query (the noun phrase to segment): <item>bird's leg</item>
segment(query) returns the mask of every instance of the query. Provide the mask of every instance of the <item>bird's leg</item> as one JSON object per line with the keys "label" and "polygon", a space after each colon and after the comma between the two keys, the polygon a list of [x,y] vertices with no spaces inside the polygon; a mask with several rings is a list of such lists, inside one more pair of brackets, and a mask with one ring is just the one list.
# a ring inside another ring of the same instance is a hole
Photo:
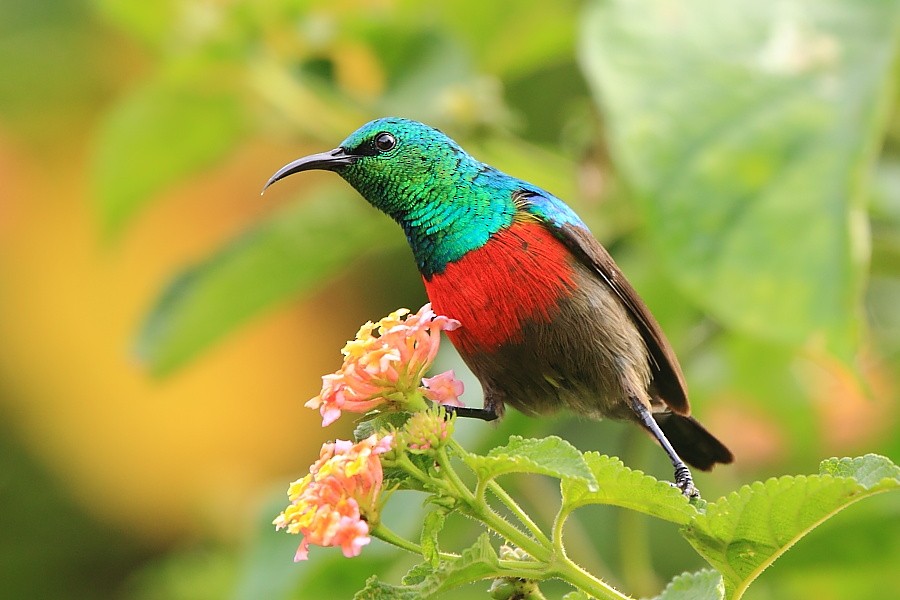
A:
{"label": "bird's leg", "polygon": [[480,419],[486,422],[496,420],[499,416],[496,412],[491,409],[483,408],[463,407],[459,407],[448,405],[444,405],[444,407],[448,412],[452,412],[460,417]]}
{"label": "bird's leg", "polygon": [[658,441],[670,459],[674,468],[675,486],[679,488],[685,496],[692,498],[699,498],[700,494],[693,482],[692,476],[686,464],[678,455],[646,407],[636,396],[630,395],[629,400],[632,409],[637,415],[643,424]]}

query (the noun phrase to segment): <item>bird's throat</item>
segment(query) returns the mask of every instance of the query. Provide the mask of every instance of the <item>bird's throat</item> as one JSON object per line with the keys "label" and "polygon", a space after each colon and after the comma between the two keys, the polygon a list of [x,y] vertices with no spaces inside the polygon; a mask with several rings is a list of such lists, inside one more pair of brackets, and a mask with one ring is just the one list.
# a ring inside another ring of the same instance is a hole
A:
{"label": "bird's throat", "polygon": [[463,355],[478,352],[495,352],[507,344],[522,341],[522,328],[526,323],[551,321],[558,309],[561,300],[570,294],[574,287],[574,275],[569,251],[553,234],[537,222],[516,222],[492,235],[484,245],[447,264],[444,272],[425,279],[426,290],[435,311],[460,321],[461,327],[448,335]]}

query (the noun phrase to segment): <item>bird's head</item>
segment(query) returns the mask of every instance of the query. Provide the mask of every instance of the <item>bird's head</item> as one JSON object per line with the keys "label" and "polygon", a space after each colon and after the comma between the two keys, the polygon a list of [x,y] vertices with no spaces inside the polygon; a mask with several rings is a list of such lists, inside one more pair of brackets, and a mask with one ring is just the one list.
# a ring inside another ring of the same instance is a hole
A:
{"label": "bird's head", "polygon": [[436,129],[415,121],[390,117],[374,120],[364,125],[350,135],[334,150],[304,157],[285,165],[272,176],[266,186],[295,173],[311,170],[328,170],[336,172],[355,188],[373,205],[400,221],[421,209],[424,204],[449,201],[448,192],[457,188],[461,178],[474,175],[480,164],[463,151],[452,139]]}
{"label": "bird's head", "polygon": [[399,118],[383,118],[369,122],[350,135],[334,150],[301,158],[284,166],[271,177],[266,186],[295,173],[311,170],[329,170],[338,173],[374,206],[390,216],[403,227],[421,272],[427,277],[436,272],[441,272],[447,263],[484,244],[493,233],[510,224],[515,210],[511,192],[521,184],[471,157],[451,139],[438,130],[418,122]]}

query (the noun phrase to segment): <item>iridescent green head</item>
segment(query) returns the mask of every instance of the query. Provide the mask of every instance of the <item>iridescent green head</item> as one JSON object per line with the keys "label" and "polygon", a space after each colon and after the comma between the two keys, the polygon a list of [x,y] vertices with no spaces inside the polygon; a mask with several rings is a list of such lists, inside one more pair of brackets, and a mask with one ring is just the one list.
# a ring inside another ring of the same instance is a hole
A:
{"label": "iridescent green head", "polygon": [[369,122],[350,135],[334,150],[301,158],[286,165],[271,178],[265,187],[293,173],[315,169],[334,170],[374,206],[389,215],[402,226],[422,272],[427,277],[442,271],[447,263],[484,244],[493,233],[511,222],[515,208],[511,199],[510,178],[471,157],[451,139],[438,130],[418,122],[399,118],[383,118]]}

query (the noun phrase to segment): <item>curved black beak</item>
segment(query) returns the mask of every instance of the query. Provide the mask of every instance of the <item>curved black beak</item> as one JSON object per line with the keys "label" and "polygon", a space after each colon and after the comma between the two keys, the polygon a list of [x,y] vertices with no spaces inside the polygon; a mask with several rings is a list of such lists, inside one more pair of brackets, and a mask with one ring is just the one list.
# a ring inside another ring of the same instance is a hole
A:
{"label": "curved black beak", "polygon": [[319,153],[303,157],[291,162],[279,169],[268,181],[262,190],[261,195],[265,192],[267,188],[277,181],[295,173],[311,170],[329,170],[333,171],[345,166],[355,163],[359,157],[345,152],[344,149],[340,147],[328,152]]}

